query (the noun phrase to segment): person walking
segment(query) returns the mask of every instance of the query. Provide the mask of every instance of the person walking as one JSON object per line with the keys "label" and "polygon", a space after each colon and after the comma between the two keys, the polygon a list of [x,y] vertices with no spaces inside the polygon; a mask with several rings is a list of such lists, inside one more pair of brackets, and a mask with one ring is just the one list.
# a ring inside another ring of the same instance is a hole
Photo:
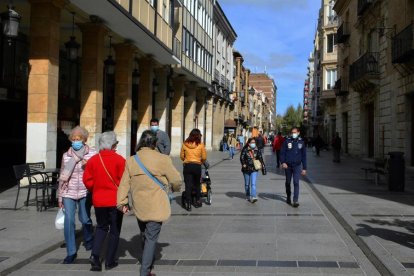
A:
{"label": "person walking", "polygon": [[167,133],[159,129],[159,119],[157,118],[152,118],[150,122],[150,126],[151,130],[152,131],[156,134],[157,138],[157,143],[156,147],[159,151],[161,153],[166,155],[170,155],[171,149],[171,144],[170,139]]}
{"label": "person walking", "polygon": [[262,156],[264,153],[265,141],[261,132],[260,131],[258,135],[255,139],[257,148],[258,148],[259,151],[260,149]]}
{"label": "person walking", "polygon": [[[241,170],[244,176],[246,200],[254,204],[257,200],[256,182],[257,180],[258,170],[262,169],[264,175],[266,170],[265,165],[262,156],[261,151],[257,147],[255,138],[252,137],[248,139],[240,154]],[[259,163],[260,169],[258,166]]]}
{"label": "person walking", "polygon": [[285,138],[283,137],[281,132],[280,131],[276,134],[278,135],[273,139],[273,143],[272,148],[273,146],[273,152],[277,153],[276,154],[276,158],[277,168],[280,168],[280,152],[282,145],[285,140]]}
{"label": "person walking", "polygon": [[199,129],[193,129],[190,133],[188,137],[183,144],[181,148],[180,157],[183,162],[183,172],[185,185],[186,201],[185,206],[187,211],[191,211],[192,195],[192,191],[195,190],[195,200],[194,207],[198,208],[202,207],[201,198],[200,184],[201,174],[201,166],[207,159],[207,155],[205,147],[201,140],[202,135]]}
{"label": "person walking", "polygon": [[340,163],[340,159],[341,145],[342,142],[338,132],[337,131],[333,139],[331,144],[333,149],[333,162]]}
{"label": "person walking", "polygon": [[315,138],[313,142],[315,149],[317,157],[318,156],[320,156],[320,150],[322,147],[324,143],[320,135],[318,134],[316,138]]}
{"label": "person walking", "polygon": [[238,137],[239,147],[240,145],[240,151],[244,146],[244,144],[245,140],[243,134],[244,133],[240,133]]}
{"label": "person walking", "polygon": [[228,150],[228,146],[227,142],[229,137],[228,134],[224,134],[222,140],[222,146],[223,152],[226,152]]}
{"label": "person walking", "polygon": [[291,181],[293,176],[294,191],[293,198],[293,207],[298,207],[299,205],[298,198],[299,200],[299,181],[300,175],[306,175],[307,164],[306,157],[306,148],[303,140],[299,137],[300,133],[299,129],[294,126],[291,130],[291,137],[288,137],[284,142],[282,146],[280,156],[280,160],[282,164],[282,168],[285,169],[285,173],[286,179],[285,185],[287,198],[286,203],[291,205]]}
{"label": "person walking", "polygon": [[227,142],[227,144],[229,148],[229,158],[232,159],[234,158],[236,146],[237,146],[237,142],[236,138],[235,138],[233,133],[231,133]]}
{"label": "person walking", "polygon": [[[140,276],[147,276],[156,275],[151,273],[153,266],[156,246],[161,229],[162,223],[170,217],[171,213],[170,201],[167,192],[171,189],[175,192],[180,191],[182,180],[180,174],[173,165],[172,160],[169,156],[159,153],[156,149],[157,138],[154,132],[147,130],[142,133],[137,146],[137,153],[127,159],[124,172],[117,193],[117,208],[125,214],[129,211],[129,203],[133,206],[132,208],[137,219],[139,228],[141,233],[141,244],[143,249],[140,272]],[[164,185],[163,189],[158,185]]]}
{"label": "person walking", "polygon": [[123,217],[123,213],[116,208],[117,204],[117,190],[125,168],[125,159],[115,152],[118,142],[115,134],[112,130],[101,134],[99,138],[99,153],[90,159],[83,175],[83,180],[86,187],[92,194],[92,202],[95,210],[95,214],[97,223],[92,251],[91,255],[89,259],[91,266],[91,271],[101,271],[102,267],[100,257],[101,251],[107,235],[109,235],[105,261],[105,269],[109,270],[117,266],[116,256]]}
{"label": "person walking", "polygon": [[71,130],[69,137],[72,146],[63,154],[58,189],[58,202],[59,208],[64,208],[65,212],[64,223],[64,235],[66,246],[67,255],[63,261],[64,264],[72,264],[77,257],[77,251],[75,235],[75,217],[76,209],[79,208],[78,215],[78,219],[82,224],[84,244],[86,250],[91,250],[93,246],[93,232],[92,221],[90,217],[90,209],[87,202],[88,192],[82,180],[86,164],[90,158],[96,154],[95,149],[89,147],[86,143],[88,136],[88,132],[84,127],[77,126]]}

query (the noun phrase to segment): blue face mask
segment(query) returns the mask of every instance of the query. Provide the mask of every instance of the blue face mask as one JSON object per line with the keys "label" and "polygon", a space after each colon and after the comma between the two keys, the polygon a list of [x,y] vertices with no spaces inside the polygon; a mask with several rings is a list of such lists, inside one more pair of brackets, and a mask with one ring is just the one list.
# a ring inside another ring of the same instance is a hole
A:
{"label": "blue face mask", "polygon": [[157,132],[159,130],[159,126],[154,126],[156,125],[150,127],[153,132]]}
{"label": "blue face mask", "polygon": [[80,150],[83,146],[84,146],[82,141],[73,141],[72,144],[72,148],[76,151]]}
{"label": "blue face mask", "polygon": [[256,148],[256,144],[254,143],[253,143],[249,145],[251,149],[255,149]]}
{"label": "blue face mask", "polygon": [[292,138],[296,139],[297,137],[298,139],[299,134],[297,133],[293,133],[292,136]]}

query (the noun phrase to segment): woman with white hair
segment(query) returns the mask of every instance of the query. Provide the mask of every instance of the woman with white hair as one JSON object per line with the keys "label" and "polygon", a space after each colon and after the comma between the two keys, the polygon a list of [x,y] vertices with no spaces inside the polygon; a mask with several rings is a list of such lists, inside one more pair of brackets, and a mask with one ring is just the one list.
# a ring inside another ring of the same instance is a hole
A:
{"label": "woman with white hair", "polygon": [[115,152],[118,142],[115,134],[112,130],[101,134],[99,138],[99,153],[89,160],[83,176],[83,180],[88,190],[92,192],[92,201],[95,211],[97,224],[95,234],[94,242],[91,255],[89,259],[91,266],[91,271],[102,271],[101,261],[99,258],[103,244],[107,235],[109,235],[105,261],[105,269],[109,270],[117,266],[116,256],[123,216],[123,213],[116,208],[117,202],[117,190],[125,168],[125,159]]}
{"label": "woman with white hair", "polygon": [[69,138],[71,142],[71,146],[68,151],[63,154],[60,176],[59,180],[58,197],[59,207],[65,209],[64,230],[64,234],[66,245],[67,255],[62,263],[66,264],[70,264],[74,262],[77,256],[77,250],[75,236],[75,213],[77,208],[79,208],[78,217],[82,225],[83,231],[84,245],[86,250],[91,250],[93,243],[93,232],[92,221],[90,217],[90,211],[87,205],[87,196],[88,192],[82,180],[84,171],[86,164],[91,157],[96,154],[95,150],[89,147],[86,143],[89,133],[84,127],[77,126],[71,130]]}

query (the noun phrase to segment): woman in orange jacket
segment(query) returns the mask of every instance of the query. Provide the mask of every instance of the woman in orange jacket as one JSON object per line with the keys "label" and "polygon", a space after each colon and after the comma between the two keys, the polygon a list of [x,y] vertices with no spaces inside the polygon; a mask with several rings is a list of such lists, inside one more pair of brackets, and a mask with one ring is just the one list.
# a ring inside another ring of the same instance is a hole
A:
{"label": "woman in orange jacket", "polygon": [[207,157],[206,150],[204,145],[201,141],[202,134],[199,129],[193,129],[190,133],[188,137],[183,144],[181,148],[180,158],[183,162],[183,171],[185,186],[186,200],[185,207],[187,211],[191,211],[191,206],[192,190],[194,189],[196,198],[196,202],[194,203],[194,207],[198,208],[202,206],[201,199],[200,187],[201,169],[201,165],[206,161]]}

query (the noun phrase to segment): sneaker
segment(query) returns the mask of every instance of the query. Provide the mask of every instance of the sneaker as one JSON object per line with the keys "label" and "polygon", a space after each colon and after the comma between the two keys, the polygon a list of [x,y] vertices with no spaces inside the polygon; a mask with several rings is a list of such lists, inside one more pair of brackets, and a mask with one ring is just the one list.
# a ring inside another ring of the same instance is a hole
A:
{"label": "sneaker", "polygon": [[253,203],[257,202],[258,199],[255,197],[253,197],[251,201],[251,203]]}
{"label": "sneaker", "polygon": [[114,263],[106,264],[105,263],[105,268],[106,270],[110,270],[118,266],[118,262],[112,262]]}
{"label": "sneaker", "polygon": [[298,202],[294,202],[292,206],[295,208],[299,207],[299,203]]}
{"label": "sneaker", "polygon": [[63,264],[70,264],[74,263],[75,259],[77,258],[77,254],[75,252],[75,254],[67,256],[63,261]]}
{"label": "sneaker", "polygon": [[245,200],[249,202],[251,201],[250,196],[246,196]]}
{"label": "sneaker", "polygon": [[90,271],[102,271],[102,268],[101,261],[100,261],[98,256],[92,255],[89,258],[89,263],[91,264],[91,268]]}

